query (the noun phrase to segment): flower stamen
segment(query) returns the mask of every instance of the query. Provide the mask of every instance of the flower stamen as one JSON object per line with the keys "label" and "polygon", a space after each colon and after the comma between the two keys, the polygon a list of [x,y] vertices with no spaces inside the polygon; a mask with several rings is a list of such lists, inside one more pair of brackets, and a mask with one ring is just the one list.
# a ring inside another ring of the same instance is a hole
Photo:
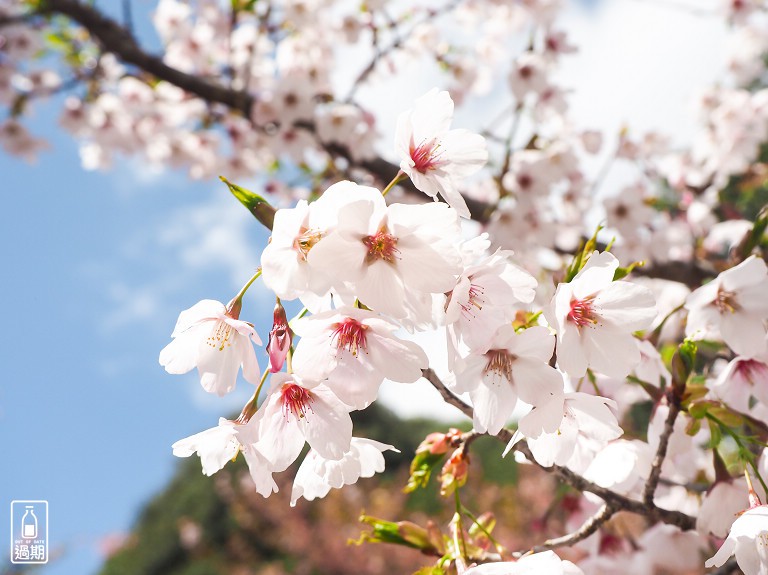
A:
{"label": "flower stamen", "polygon": [[574,323],[579,327],[597,324],[598,320],[592,304],[594,298],[590,297],[582,299],[572,299],[570,303],[570,310],[567,315],[567,321]]}
{"label": "flower stamen", "polygon": [[368,250],[367,257],[368,262],[371,263],[376,260],[380,259],[389,263],[394,263],[397,256],[400,252],[397,248],[397,244],[398,238],[387,232],[386,228],[382,228],[374,235],[365,236],[362,240]]}
{"label": "flower stamen", "polygon": [[339,349],[346,349],[355,357],[361,349],[365,353],[367,346],[366,333],[367,327],[356,320],[352,318],[346,318],[341,322],[334,324],[334,330],[332,336],[336,341],[336,347]]}
{"label": "flower stamen", "polygon": [[734,292],[728,291],[720,288],[713,303],[721,314],[727,313],[734,313],[740,309],[740,306],[736,300]]}
{"label": "flower stamen", "polygon": [[414,168],[421,173],[424,174],[428,171],[436,169],[441,163],[439,158],[442,153],[438,152],[440,144],[436,138],[426,141],[424,141],[419,145],[415,147],[412,141],[409,150],[411,159],[414,163]]}
{"label": "flower stamen", "polygon": [[507,381],[512,382],[512,364],[517,357],[502,349],[500,350],[495,349],[487,352],[485,355],[488,360],[483,372],[486,374],[493,372],[498,376],[505,378]]}
{"label": "flower stamen", "polygon": [[319,230],[313,229],[302,228],[300,235],[295,238],[293,245],[294,250],[298,252],[299,256],[302,261],[306,261],[308,254],[312,247],[318,243],[323,238],[323,232]]}
{"label": "flower stamen", "polygon": [[231,347],[231,337],[234,330],[229,324],[222,320],[219,320],[214,326],[209,336],[206,340],[206,344],[221,351],[222,351],[227,347]]}
{"label": "flower stamen", "polygon": [[294,383],[287,383],[282,386],[281,392],[281,400],[284,415],[288,417],[289,413],[298,419],[304,418],[309,410],[311,411],[312,394],[306,389],[301,386]]}

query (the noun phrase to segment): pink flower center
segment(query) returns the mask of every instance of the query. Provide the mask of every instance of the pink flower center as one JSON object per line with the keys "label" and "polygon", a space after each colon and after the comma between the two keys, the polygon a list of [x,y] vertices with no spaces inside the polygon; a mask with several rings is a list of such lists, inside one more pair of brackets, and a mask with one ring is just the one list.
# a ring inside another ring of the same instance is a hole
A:
{"label": "pink flower center", "polygon": [[736,300],[734,292],[727,291],[721,288],[720,288],[717,293],[714,303],[718,310],[721,314],[727,313],[733,313],[739,310],[740,306]]}
{"label": "pink flower center", "polygon": [[365,236],[362,240],[368,250],[367,259],[369,263],[379,259],[393,264],[398,254],[397,244],[398,238],[388,233],[384,227],[374,235]]}
{"label": "pink flower center", "polygon": [[414,168],[421,173],[424,174],[428,171],[436,169],[440,165],[439,154],[438,150],[440,145],[438,140],[434,138],[430,140],[422,142],[419,146],[415,146],[411,142],[410,149],[410,156],[414,164]]}
{"label": "pink flower center", "polygon": [[567,321],[574,323],[579,327],[582,327],[597,323],[597,317],[593,308],[593,297],[588,297],[583,299],[572,299],[570,305],[570,310],[567,315]]}
{"label": "pink flower center", "polygon": [[736,370],[739,376],[754,386],[758,382],[763,383],[768,381],[768,365],[760,361],[753,359],[745,359],[737,361]]}
{"label": "pink flower center", "polygon": [[516,357],[505,350],[498,350],[494,349],[487,352],[485,355],[488,361],[484,369],[484,373],[487,374],[492,372],[501,377],[505,378],[507,381],[512,382],[512,366]]}
{"label": "pink flower center", "polygon": [[332,336],[336,341],[336,345],[338,349],[346,349],[356,357],[361,349],[364,353],[367,347],[366,334],[367,327],[356,320],[352,318],[345,318],[343,321],[335,324]]}
{"label": "pink flower center", "polygon": [[300,419],[305,417],[308,411],[311,411],[312,394],[306,389],[301,386],[294,383],[287,383],[282,386],[281,392],[281,402],[283,406],[283,412],[286,417],[291,413],[295,417]]}
{"label": "pink flower center", "polygon": [[298,252],[299,256],[302,261],[306,261],[308,254],[312,247],[318,243],[323,238],[323,232],[319,230],[302,228],[300,235],[295,238],[293,245],[294,250]]}

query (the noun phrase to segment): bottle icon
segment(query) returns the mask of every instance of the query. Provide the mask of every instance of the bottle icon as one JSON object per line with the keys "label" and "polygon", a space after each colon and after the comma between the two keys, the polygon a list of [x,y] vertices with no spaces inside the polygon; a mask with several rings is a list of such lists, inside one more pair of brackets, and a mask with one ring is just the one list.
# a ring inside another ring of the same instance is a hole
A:
{"label": "bottle icon", "polygon": [[36,516],[34,513],[34,506],[25,506],[26,510],[22,519],[22,538],[27,539],[33,539],[37,537],[38,529],[38,521]]}

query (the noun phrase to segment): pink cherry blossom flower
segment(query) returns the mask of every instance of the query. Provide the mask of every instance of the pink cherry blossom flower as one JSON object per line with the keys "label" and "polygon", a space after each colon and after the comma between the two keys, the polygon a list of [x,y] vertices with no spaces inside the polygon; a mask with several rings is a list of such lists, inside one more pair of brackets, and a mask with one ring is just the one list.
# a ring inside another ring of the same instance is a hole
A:
{"label": "pink cherry blossom flower", "polygon": [[[554,348],[554,338],[546,327],[536,325],[517,334],[511,324],[500,328],[484,352],[471,354],[465,359],[463,368],[456,375],[456,392],[469,392],[473,406],[473,423],[476,430],[494,435],[498,433],[512,414],[519,399],[534,406],[540,405],[563,392],[563,376],[548,364]],[[541,421],[546,432],[554,432],[561,420],[561,416]]]}
{"label": "pink cherry blossom flower", "polygon": [[425,353],[417,344],[397,338],[393,333],[400,328],[397,324],[370,311],[345,306],[338,309],[314,315],[295,322],[294,329],[301,337],[293,359],[294,370],[303,377],[315,381],[326,379],[325,384],[345,403],[357,409],[363,409],[376,399],[379,386],[385,378],[395,382],[410,383],[417,381],[422,375],[422,370],[428,367],[429,361]]}
{"label": "pink cherry blossom flower", "polygon": [[389,450],[400,453],[395,447],[372,440],[363,438],[352,438],[349,451],[344,454],[341,459],[335,460],[324,459],[315,450],[310,450],[299,468],[294,481],[291,497],[291,506],[295,506],[299,498],[303,497],[307,500],[324,497],[329,493],[331,488],[338,488],[356,483],[358,479],[372,477],[375,473],[382,472],[386,466],[382,452]]}
{"label": "pink cherry blossom flower", "polygon": [[412,181],[417,188],[435,199],[438,193],[463,217],[469,218],[470,214],[465,202],[457,188],[457,180],[470,175],[484,166],[488,156],[484,137],[465,130],[449,130],[453,115],[454,104],[448,92],[434,89],[414,102],[414,108],[403,113],[398,117],[395,140],[396,151],[401,159],[400,168]]}
{"label": "pink cherry blossom flower", "polygon": [[341,402],[326,385],[300,379],[298,375],[281,372],[271,376],[271,386],[270,395],[260,409],[258,449],[264,454],[275,471],[283,471],[298,457],[306,441],[324,459],[339,460],[349,451],[352,434],[352,422],[348,412],[352,409]]}
{"label": "pink cherry blossom flower", "polygon": [[488,563],[468,569],[463,575],[584,575],[583,571],[570,561],[562,560],[552,551],[546,551],[524,556],[513,562],[504,562]]}
{"label": "pink cherry blossom flower", "polygon": [[768,507],[764,505],[758,505],[747,510],[733,523],[727,538],[715,555],[705,562],[705,568],[720,567],[725,563],[731,555],[735,555],[738,565],[746,575],[765,575],[768,571],[768,553],[766,553],[766,540],[768,540]]}
{"label": "pink cherry blossom flower", "polygon": [[257,422],[256,418],[243,425],[221,418],[217,427],[212,428],[178,441],[172,445],[173,454],[178,457],[189,457],[196,452],[200,457],[204,474],[210,476],[221,469],[240,452],[242,452],[257,490],[264,498],[279,490],[272,477],[273,471],[264,456],[255,446],[258,435]]}
{"label": "pink cherry blossom flower", "polygon": [[740,264],[723,272],[714,280],[692,292],[686,300],[685,307],[689,312],[685,335],[693,339],[721,339],[738,354],[750,357],[764,351],[766,331],[765,322],[768,317],[768,300],[765,296],[768,291],[768,269],[763,259],[751,256]]}
{"label": "pink cherry blossom flower", "polygon": [[557,330],[557,365],[572,377],[579,378],[585,375],[587,367],[612,377],[625,377],[640,361],[641,357],[632,332],[647,328],[657,314],[653,294],[645,287],[624,281],[613,281],[615,272],[619,265],[618,261],[610,252],[594,253],[585,266],[570,283],[560,283],[549,307],[544,310],[545,319]]}
{"label": "pink cherry blossom flower", "polygon": [[239,368],[242,366],[243,376],[249,383],[258,384],[260,380],[260,372],[255,352],[251,342],[262,344],[252,325],[228,315],[228,310],[222,303],[212,300],[203,300],[180,314],[172,335],[173,341],[160,352],[159,362],[170,374],[184,374],[197,366],[203,388],[208,392],[222,396],[234,389]]}

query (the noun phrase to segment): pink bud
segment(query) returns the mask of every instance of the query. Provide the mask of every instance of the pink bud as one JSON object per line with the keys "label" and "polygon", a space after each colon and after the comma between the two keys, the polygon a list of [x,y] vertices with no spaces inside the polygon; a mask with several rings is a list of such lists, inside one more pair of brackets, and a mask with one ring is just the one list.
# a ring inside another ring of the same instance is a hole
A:
{"label": "pink bud", "polygon": [[293,333],[288,324],[284,308],[278,299],[274,311],[273,326],[269,334],[269,339],[267,349],[270,361],[270,371],[275,374],[281,370],[291,346],[292,342]]}

